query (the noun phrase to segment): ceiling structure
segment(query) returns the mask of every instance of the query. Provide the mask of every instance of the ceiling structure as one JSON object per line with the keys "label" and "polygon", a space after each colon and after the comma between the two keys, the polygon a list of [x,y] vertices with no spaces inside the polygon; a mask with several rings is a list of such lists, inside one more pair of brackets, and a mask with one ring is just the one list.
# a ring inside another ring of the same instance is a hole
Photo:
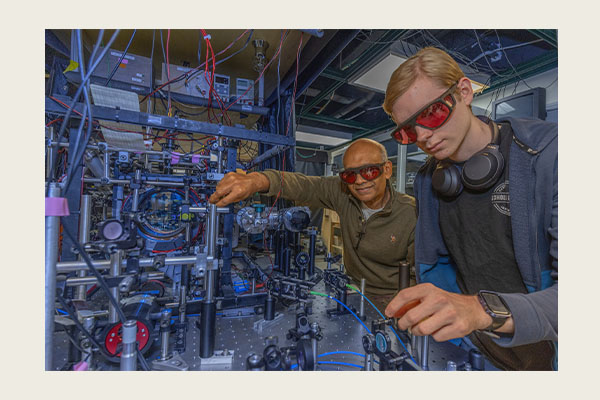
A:
{"label": "ceiling structure", "polygon": [[[424,46],[436,46],[449,52],[459,63],[468,77],[483,85],[482,94],[557,67],[558,63],[557,30],[496,30],[492,29],[464,30],[387,30],[381,29],[327,30],[307,32],[296,30],[261,29],[257,30],[206,30],[215,54],[231,46],[217,61],[239,51],[236,55],[218,65],[216,71],[236,77],[256,79],[259,73],[253,70],[255,51],[252,41],[260,38],[268,43],[266,52],[267,62],[272,61],[265,73],[265,106],[272,106],[277,100],[278,82],[280,95],[296,88],[295,119],[299,146],[329,149],[337,148],[346,141],[383,132],[392,128],[393,124],[381,107],[385,96],[381,89],[366,87],[357,80],[367,70],[390,55],[401,58],[408,57]],[[206,43],[199,30],[147,30],[122,30],[111,47],[123,51],[131,40],[129,53],[152,58],[155,74],[160,73],[167,51],[171,64],[195,67],[206,59]],[[71,40],[69,30],[46,30],[46,71],[50,68],[54,56],[68,58]],[[83,30],[83,40],[89,52],[96,41],[98,30]],[[104,35],[106,41],[114,32],[108,29]]]}

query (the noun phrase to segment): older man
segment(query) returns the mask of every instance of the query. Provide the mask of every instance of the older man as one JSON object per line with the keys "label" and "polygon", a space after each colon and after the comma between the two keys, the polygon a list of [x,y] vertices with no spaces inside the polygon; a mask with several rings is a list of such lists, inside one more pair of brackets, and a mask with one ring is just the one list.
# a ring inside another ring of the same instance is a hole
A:
{"label": "older man", "polygon": [[220,206],[243,200],[257,192],[272,196],[279,194],[282,198],[294,201],[298,204],[318,208],[329,208],[339,213],[344,251],[344,264],[349,275],[358,282],[366,278],[366,292],[382,310],[398,289],[400,262],[407,262],[412,265],[414,260],[413,247],[416,212],[414,199],[407,195],[395,192],[389,182],[392,172],[392,163],[388,160],[385,147],[373,140],[359,139],[350,145],[343,157],[344,170],[334,177],[311,177],[300,174],[270,170],[251,174],[229,173],[219,183],[209,201]]}

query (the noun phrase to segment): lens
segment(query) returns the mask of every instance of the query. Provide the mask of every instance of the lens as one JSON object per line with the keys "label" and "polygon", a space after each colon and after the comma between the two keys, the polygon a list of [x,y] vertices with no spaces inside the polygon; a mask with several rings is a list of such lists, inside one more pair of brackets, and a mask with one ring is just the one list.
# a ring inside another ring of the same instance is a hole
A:
{"label": "lens", "polygon": [[439,101],[432,104],[417,116],[416,123],[428,128],[436,128],[442,125],[446,120],[450,114],[450,110],[447,105],[440,101]]}
{"label": "lens", "polygon": [[341,172],[340,175],[341,178],[345,183],[352,184],[356,181],[356,173],[353,171],[343,171],[345,172]]}
{"label": "lens", "polygon": [[401,144],[406,144],[404,145],[415,143],[417,139],[417,134],[412,125],[406,125],[393,132],[393,136],[395,140]]}
{"label": "lens", "polygon": [[380,168],[376,166],[369,166],[371,167],[367,167],[360,170],[360,173],[363,178],[368,181],[376,179],[380,174],[381,172]]}

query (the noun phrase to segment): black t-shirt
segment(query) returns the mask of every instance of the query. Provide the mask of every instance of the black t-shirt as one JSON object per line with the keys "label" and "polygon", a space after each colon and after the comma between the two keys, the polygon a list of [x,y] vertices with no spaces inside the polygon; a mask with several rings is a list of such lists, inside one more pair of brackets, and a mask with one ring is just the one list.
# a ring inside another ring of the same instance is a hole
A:
{"label": "black t-shirt", "polygon": [[500,141],[500,149],[505,161],[504,169],[497,182],[484,192],[473,191],[465,188],[459,196],[451,199],[440,198],[440,228],[447,248],[458,269],[458,284],[464,294],[475,294],[480,290],[490,290],[498,292],[519,293],[527,293],[526,289],[516,262],[513,248],[510,209],[508,164],[512,130],[507,123],[499,127]]}
{"label": "black t-shirt", "polygon": [[[457,267],[457,283],[464,294],[475,294],[480,290],[488,290],[504,293],[527,293],[515,257],[512,241],[512,228],[511,230],[508,164],[513,132],[509,124],[500,124],[500,149],[505,161],[503,172],[497,182],[485,192],[477,192],[464,188],[461,194],[453,199],[440,198],[440,228],[448,250]],[[478,348],[498,367],[508,370],[552,370],[553,346],[547,341],[509,348],[499,347],[489,336],[476,331],[468,336]]]}

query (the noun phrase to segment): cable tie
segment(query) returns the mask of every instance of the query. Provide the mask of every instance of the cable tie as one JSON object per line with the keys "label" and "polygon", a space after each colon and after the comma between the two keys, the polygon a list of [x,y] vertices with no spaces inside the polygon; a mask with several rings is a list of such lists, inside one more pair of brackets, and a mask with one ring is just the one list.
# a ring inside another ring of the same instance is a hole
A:
{"label": "cable tie", "polygon": [[210,40],[211,38],[211,36],[212,35],[208,34],[203,37],[205,40]]}

